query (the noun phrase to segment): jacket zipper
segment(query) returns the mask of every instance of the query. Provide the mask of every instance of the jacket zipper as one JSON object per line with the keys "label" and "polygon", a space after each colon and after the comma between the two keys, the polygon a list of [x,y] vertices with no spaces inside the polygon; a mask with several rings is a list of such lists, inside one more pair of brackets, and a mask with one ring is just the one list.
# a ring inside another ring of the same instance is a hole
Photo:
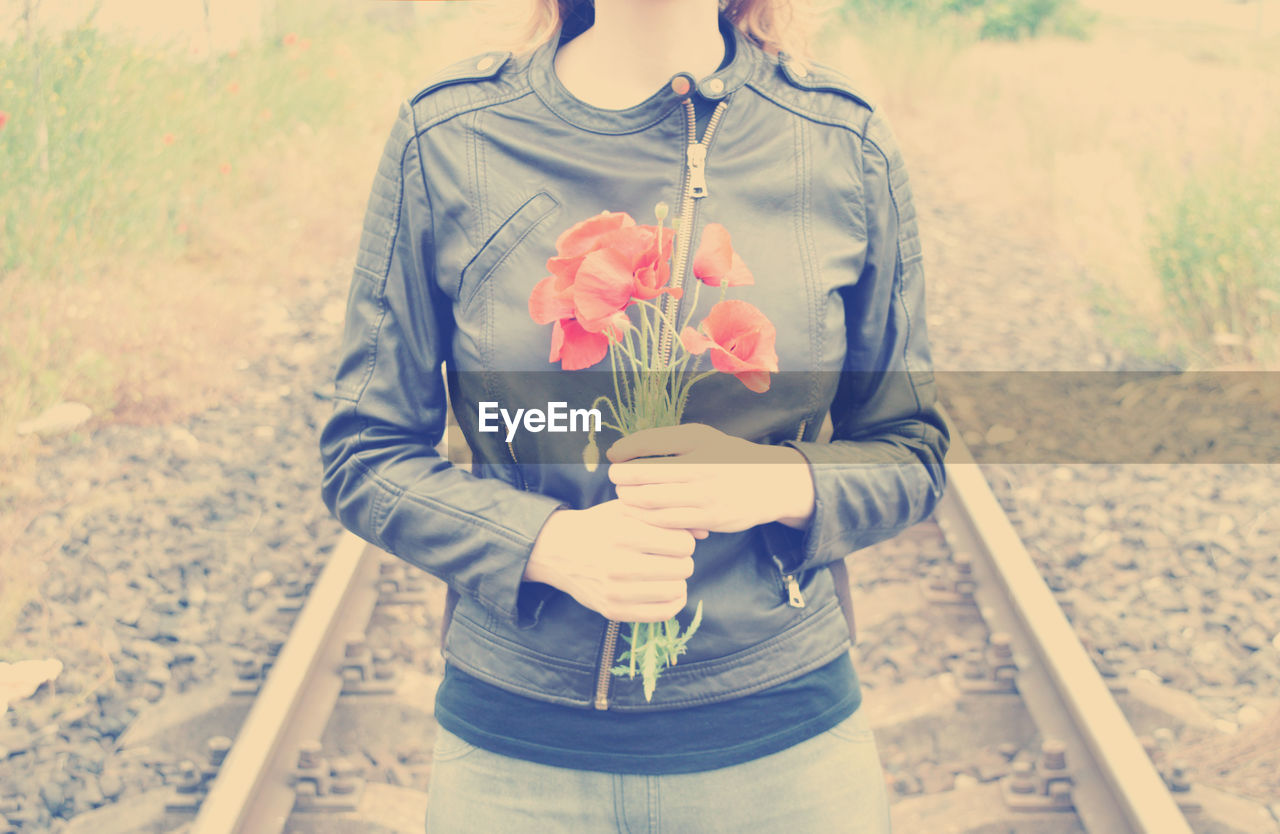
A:
{"label": "jacket zipper", "polygon": [[771,558],[776,567],[780,590],[787,596],[787,605],[796,608],[802,608],[806,607],[806,601],[800,589],[797,575],[785,573],[785,566],[777,555],[771,554]]}
{"label": "jacket zipper", "polygon": [[515,468],[515,473],[519,481],[521,491],[529,491],[517,458],[511,441],[507,441],[507,446]]}
{"label": "jacket zipper", "polygon": [[[686,111],[687,139],[680,214],[681,228],[677,236],[676,259],[670,283],[674,289],[681,286],[691,246],[690,237],[695,224],[696,199],[708,195],[705,173],[705,164],[710,141],[727,104],[725,99],[718,103],[707,123],[702,140],[698,141],[696,135],[696,114],[692,98],[686,97],[684,101]],[[598,669],[594,705],[597,710],[606,710],[608,706],[608,691],[621,621],[609,620],[606,629]],[[663,327],[659,344],[659,352],[662,366],[670,361],[673,337],[670,327]],[[664,293],[662,310],[665,318],[673,321],[679,313],[679,301]]]}
{"label": "jacket zipper", "polygon": [[[686,98],[684,102],[687,118],[686,166],[680,214],[680,232],[678,236],[675,267],[671,276],[670,287],[681,288],[691,248],[691,234],[696,225],[697,199],[708,195],[705,171],[706,158],[711,139],[727,105],[727,100],[720,100],[709,119],[700,142],[696,137],[696,115],[692,98]],[[660,339],[659,350],[663,364],[669,362],[674,335],[669,328],[664,328]],[[663,294],[663,315],[668,319],[677,320],[681,299],[673,298],[672,294]]]}
{"label": "jacket zipper", "polygon": [[[797,577],[793,574],[784,573],[785,568],[776,555],[772,557],[778,568],[786,592],[788,596],[788,605],[797,608],[804,608],[806,604],[805,600],[800,590]],[[798,443],[802,439],[808,423],[807,419],[801,423],[795,439]]]}

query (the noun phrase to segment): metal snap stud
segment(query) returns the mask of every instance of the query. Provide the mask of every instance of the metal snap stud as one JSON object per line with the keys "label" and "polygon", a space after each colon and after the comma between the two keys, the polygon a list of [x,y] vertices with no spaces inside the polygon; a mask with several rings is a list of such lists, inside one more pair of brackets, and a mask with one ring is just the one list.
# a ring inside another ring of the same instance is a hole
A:
{"label": "metal snap stud", "polygon": [[671,88],[676,95],[683,96],[689,92],[691,86],[689,79],[686,75],[677,75],[671,79]]}
{"label": "metal snap stud", "polygon": [[795,75],[799,77],[803,77],[807,76],[808,72],[802,65],[794,64],[792,66],[792,70]]}
{"label": "metal snap stud", "polygon": [[718,78],[711,78],[706,84],[706,88],[708,92],[714,95],[720,94],[724,88],[724,84],[722,80]]}
{"label": "metal snap stud", "polygon": [[484,71],[491,67],[494,64],[495,60],[492,56],[487,56],[482,58],[478,61],[476,66],[477,70]]}

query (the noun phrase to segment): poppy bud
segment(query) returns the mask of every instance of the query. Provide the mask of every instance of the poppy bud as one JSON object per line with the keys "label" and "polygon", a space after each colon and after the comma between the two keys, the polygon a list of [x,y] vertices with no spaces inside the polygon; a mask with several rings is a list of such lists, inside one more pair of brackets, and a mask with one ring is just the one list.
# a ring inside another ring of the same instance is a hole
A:
{"label": "poppy bud", "polygon": [[669,205],[665,202],[658,202],[655,207],[655,217],[660,222],[664,221],[668,215],[669,211]]}
{"label": "poppy bud", "polygon": [[593,473],[598,468],[599,462],[599,450],[594,437],[594,432],[591,432],[588,443],[584,449],[583,454],[584,465],[587,471]]}

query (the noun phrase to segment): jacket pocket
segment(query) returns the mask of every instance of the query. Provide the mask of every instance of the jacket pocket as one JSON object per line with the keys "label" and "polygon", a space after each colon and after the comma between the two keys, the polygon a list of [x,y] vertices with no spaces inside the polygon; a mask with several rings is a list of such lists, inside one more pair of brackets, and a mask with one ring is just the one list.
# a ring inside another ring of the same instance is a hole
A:
{"label": "jacket pocket", "polygon": [[468,309],[482,286],[506,258],[535,227],[559,206],[559,202],[546,191],[537,192],[499,226],[462,271],[459,287],[459,302],[463,310]]}

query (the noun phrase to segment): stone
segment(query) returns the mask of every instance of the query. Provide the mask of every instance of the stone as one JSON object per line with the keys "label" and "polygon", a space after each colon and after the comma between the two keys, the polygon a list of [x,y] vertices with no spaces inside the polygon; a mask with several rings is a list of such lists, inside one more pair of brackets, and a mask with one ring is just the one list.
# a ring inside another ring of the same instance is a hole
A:
{"label": "stone", "polygon": [[86,404],[75,402],[62,402],[47,409],[35,418],[18,423],[15,430],[18,435],[24,436],[33,434],[43,438],[53,437],[65,434],[77,428],[92,418],[92,411]]}

